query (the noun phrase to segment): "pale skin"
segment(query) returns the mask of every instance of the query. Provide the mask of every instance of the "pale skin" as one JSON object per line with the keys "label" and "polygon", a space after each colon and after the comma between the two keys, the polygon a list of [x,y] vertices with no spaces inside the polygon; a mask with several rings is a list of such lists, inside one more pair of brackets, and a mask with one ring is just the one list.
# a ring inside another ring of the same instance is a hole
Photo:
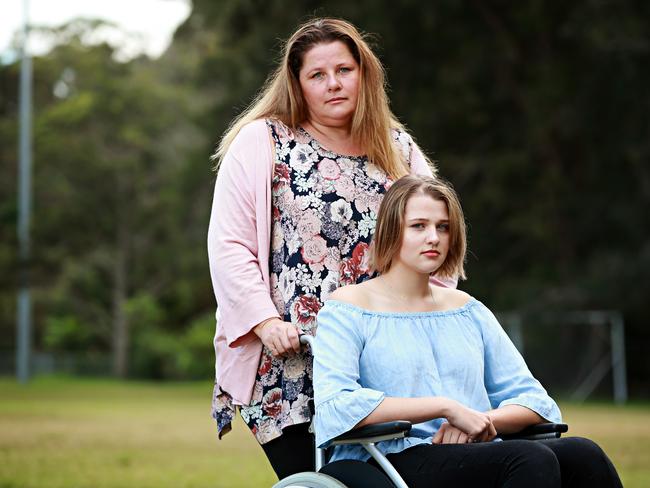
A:
{"label": "pale skin", "polygon": [[[365,152],[352,138],[351,125],[357,102],[360,82],[360,70],[358,65],[347,46],[339,41],[329,43],[317,44],[305,53],[299,75],[300,86],[309,112],[309,118],[301,123],[302,127],[320,142],[322,146],[337,153],[349,155],[360,155]],[[300,351],[299,330],[296,326],[277,317],[272,317],[263,321],[253,328],[254,332],[275,357],[292,355]]]}
{"label": "pale skin", "polygon": [[[449,217],[446,203],[424,194],[415,194],[406,204],[402,243],[399,251],[392,261],[389,270],[380,276],[358,285],[351,285],[336,290],[330,297],[373,311],[397,312],[440,311],[456,309],[463,306],[471,298],[466,293],[455,289],[432,287],[428,277],[443,265],[449,250]],[[398,420],[406,420],[416,423],[444,417],[447,421],[433,438],[433,443],[440,444],[490,441],[498,434],[516,432],[527,426],[543,422],[543,418],[536,413],[522,406],[510,405],[486,412],[480,412],[464,406],[455,400],[443,397],[397,398],[388,396],[365,418],[356,426]],[[395,290],[401,290],[397,296]]]}

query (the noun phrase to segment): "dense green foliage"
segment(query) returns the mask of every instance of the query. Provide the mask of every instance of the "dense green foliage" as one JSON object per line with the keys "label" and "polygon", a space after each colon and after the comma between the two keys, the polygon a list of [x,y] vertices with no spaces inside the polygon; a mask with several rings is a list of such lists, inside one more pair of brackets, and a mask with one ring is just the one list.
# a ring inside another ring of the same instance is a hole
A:
{"label": "dense green foliage", "polygon": [[[144,58],[125,63],[116,62],[108,45],[84,46],[80,38],[96,24],[79,20],[52,33],[60,43],[46,56],[35,60],[34,174],[33,255],[31,267],[34,290],[36,349],[55,351],[83,351],[87,356],[113,350],[115,374],[125,375],[129,367],[132,374],[151,377],[210,376],[213,360],[211,348],[213,300],[207,274],[204,246],[211,191],[211,177],[203,135],[193,120],[202,101],[174,70],[187,68],[187,61],[152,62]],[[3,147],[15,148],[16,105],[7,102],[3,111]],[[3,234],[13,235],[16,199],[12,183],[3,194]],[[15,293],[10,273],[3,273],[2,299],[10,305]],[[3,68],[7,88],[15,89],[18,65]],[[13,333],[13,306],[3,307],[2,328]],[[0,254],[9,264],[15,255],[15,242],[10,241]],[[16,182],[14,165],[3,169],[2,182]],[[11,334],[5,334],[4,348],[11,344]],[[7,149],[7,159],[15,161],[15,154]]]}
{"label": "dense green foliage", "polygon": [[[207,156],[230,120],[250,101],[279,57],[280,42],[308,15],[335,15],[349,19],[365,31],[376,33],[375,46],[387,69],[393,110],[460,193],[470,226],[469,280],[461,286],[498,310],[519,309],[534,313],[545,310],[620,309],[626,318],[630,387],[634,395],[650,395],[650,368],[643,351],[650,340],[645,307],[650,290],[650,61],[649,4],[635,1],[524,2],[390,1],[328,2],[324,9],[317,2],[195,1],[191,16],[178,30],[170,50],[161,59],[115,63],[107,46],[83,47],[74,36],[36,62],[36,184],[34,273],[37,295],[37,344],[41,347],[109,350],[120,310],[131,327],[131,373],[161,377],[209,374],[212,301],[204,245],[213,178]],[[2,231],[0,293],[4,348],[12,344],[14,285],[15,166],[2,165],[0,223]],[[0,106],[0,142],[5,160],[13,161],[16,136],[14,94],[18,66],[1,68],[2,89],[8,93]],[[51,91],[68,67],[76,73],[69,95],[58,99]],[[208,362],[205,369],[192,362],[199,358]]]}

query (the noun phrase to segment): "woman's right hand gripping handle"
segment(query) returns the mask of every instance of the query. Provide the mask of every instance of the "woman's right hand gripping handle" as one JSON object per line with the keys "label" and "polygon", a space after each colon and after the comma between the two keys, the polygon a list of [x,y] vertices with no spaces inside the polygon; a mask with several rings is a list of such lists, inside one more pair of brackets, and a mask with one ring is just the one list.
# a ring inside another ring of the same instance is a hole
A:
{"label": "woman's right hand gripping handle", "polygon": [[266,320],[257,325],[253,330],[262,342],[271,352],[274,357],[279,357],[287,355],[291,355],[300,352],[299,329],[292,323],[283,321],[279,318],[275,317]]}

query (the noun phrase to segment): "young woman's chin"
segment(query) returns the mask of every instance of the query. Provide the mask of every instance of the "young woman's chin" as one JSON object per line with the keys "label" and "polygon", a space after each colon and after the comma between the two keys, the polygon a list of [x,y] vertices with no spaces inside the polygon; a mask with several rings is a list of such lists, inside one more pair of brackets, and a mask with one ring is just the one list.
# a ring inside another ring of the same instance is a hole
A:
{"label": "young woman's chin", "polygon": [[437,265],[428,265],[430,266],[424,265],[414,266],[410,268],[412,271],[418,274],[425,275],[429,276],[436,273],[440,266],[436,264]]}

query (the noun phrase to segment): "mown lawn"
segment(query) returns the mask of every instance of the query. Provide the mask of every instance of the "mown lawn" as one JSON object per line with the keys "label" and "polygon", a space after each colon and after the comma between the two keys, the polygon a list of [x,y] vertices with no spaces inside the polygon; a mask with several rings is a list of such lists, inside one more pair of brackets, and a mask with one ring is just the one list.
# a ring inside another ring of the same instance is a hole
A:
{"label": "mown lawn", "polygon": [[[247,429],[239,422],[221,442],[216,439],[215,426],[209,415],[211,385],[207,383],[150,383],[54,378],[40,378],[25,386],[18,385],[11,379],[0,379],[0,488],[85,487],[198,487],[250,488],[271,486],[275,479],[272,470]],[[561,404],[572,435],[587,435],[601,444],[617,466],[627,488],[650,487],[650,409],[647,404],[620,408],[605,404],[575,405]]]}

